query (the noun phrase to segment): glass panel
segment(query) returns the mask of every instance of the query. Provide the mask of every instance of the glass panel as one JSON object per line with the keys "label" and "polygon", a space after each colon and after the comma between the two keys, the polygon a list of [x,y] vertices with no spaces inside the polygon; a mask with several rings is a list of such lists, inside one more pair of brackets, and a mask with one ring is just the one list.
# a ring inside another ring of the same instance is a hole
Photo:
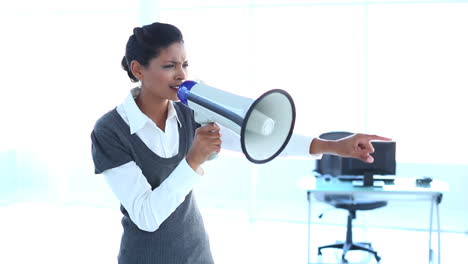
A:
{"label": "glass panel", "polygon": [[468,35],[464,33],[468,24],[468,4],[453,4],[421,5],[411,4],[409,5],[378,5],[369,7],[369,130],[392,136],[398,143],[398,160],[408,162],[453,163],[467,163],[465,151],[468,147],[466,140],[458,140],[459,136],[468,134],[468,125],[465,121],[468,108],[465,102],[464,91],[468,85],[468,80],[464,77],[468,71]]}

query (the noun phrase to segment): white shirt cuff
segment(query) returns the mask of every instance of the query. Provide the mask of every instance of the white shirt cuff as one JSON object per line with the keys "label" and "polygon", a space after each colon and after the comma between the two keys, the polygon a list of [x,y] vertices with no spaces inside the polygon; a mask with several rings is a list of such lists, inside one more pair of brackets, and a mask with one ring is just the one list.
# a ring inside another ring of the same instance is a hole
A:
{"label": "white shirt cuff", "polygon": [[185,198],[185,197],[201,179],[201,175],[194,171],[187,162],[185,157],[174,170],[168,178],[164,181],[161,184],[158,188],[162,187],[163,185],[172,193],[176,194],[181,198]]}
{"label": "white shirt cuff", "polygon": [[311,157],[315,159],[321,159],[322,155],[323,154],[311,154],[309,153],[310,149],[310,145],[314,137],[306,136],[298,134],[293,134],[288,144],[281,154],[282,157],[295,156],[306,157],[310,158]]}

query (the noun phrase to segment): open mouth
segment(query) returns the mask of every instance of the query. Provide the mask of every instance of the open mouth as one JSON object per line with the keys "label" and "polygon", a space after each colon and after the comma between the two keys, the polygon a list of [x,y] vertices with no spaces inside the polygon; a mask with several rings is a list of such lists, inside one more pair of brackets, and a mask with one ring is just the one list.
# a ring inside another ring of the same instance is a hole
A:
{"label": "open mouth", "polygon": [[175,86],[170,86],[171,89],[175,89],[178,90],[179,88],[179,86],[177,85]]}

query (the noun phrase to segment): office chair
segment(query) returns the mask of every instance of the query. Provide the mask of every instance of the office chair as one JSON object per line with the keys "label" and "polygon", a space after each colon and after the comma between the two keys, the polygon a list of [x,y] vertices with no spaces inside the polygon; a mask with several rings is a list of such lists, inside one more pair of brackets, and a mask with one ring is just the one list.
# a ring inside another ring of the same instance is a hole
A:
{"label": "office chair", "polygon": [[[352,195],[346,195],[338,194],[340,195],[331,194],[323,196],[323,202],[327,203],[337,208],[344,209],[348,211],[347,223],[346,238],[344,242],[322,246],[318,248],[318,255],[322,255],[322,249],[329,248],[343,249],[342,258],[343,263],[348,263],[345,257],[348,251],[357,250],[362,250],[373,254],[378,262],[382,259],[372,247],[370,243],[361,243],[353,242],[352,233],[352,222],[356,217],[356,211],[361,210],[371,210],[383,207],[387,205],[387,201],[382,201],[354,200]],[[321,160],[317,160],[316,171],[319,175],[323,175],[325,171],[333,176],[337,176],[336,171],[330,171],[330,164],[336,162],[340,162],[341,157],[332,155],[324,154]],[[330,140],[336,140],[350,135],[353,133],[345,132],[330,132],[320,135],[320,138]]]}

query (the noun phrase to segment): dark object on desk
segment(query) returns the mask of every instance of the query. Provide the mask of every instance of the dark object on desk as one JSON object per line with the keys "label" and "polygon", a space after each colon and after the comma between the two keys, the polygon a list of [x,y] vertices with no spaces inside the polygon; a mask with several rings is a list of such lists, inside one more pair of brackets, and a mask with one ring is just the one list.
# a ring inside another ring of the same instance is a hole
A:
{"label": "dark object on desk", "polygon": [[[334,176],[349,175],[362,177],[361,186],[375,186],[384,184],[379,182],[381,184],[375,184],[374,180],[376,176],[383,177],[397,174],[396,173],[396,162],[395,158],[396,150],[396,142],[373,141],[372,144],[375,148],[375,152],[371,154],[374,158],[374,163],[366,163],[357,159],[349,158],[326,154],[323,155],[321,160],[318,160],[316,164],[316,171],[323,175],[328,174]],[[330,140],[337,140],[352,135],[350,132],[331,132],[320,135],[320,138]]]}
{"label": "dark object on desk", "polygon": [[420,187],[430,187],[431,181],[432,183],[432,178],[427,176],[421,178],[417,178],[416,181],[416,185]]}
{"label": "dark object on desk", "polygon": [[[396,166],[395,161],[395,143],[388,145],[375,144],[383,142],[373,142],[375,151],[373,156],[375,160],[373,164],[364,163],[356,159],[348,158],[325,154],[322,157],[322,159],[317,161],[316,168],[316,172],[322,175],[326,174],[339,177],[341,175],[351,175],[363,178],[364,186],[374,186],[374,174],[385,174],[394,175]],[[329,204],[337,208],[348,210],[346,238],[345,242],[318,247],[318,255],[322,254],[321,250],[325,248],[336,248],[343,249],[342,258],[343,262],[347,262],[345,258],[347,252],[353,250],[363,250],[373,254],[378,262],[381,258],[373,249],[370,243],[354,243],[352,237],[352,220],[356,218],[356,210],[371,210],[386,206],[388,201],[375,200],[377,201],[363,201],[355,200],[351,197],[340,195],[327,195],[324,201]],[[331,132],[320,135],[322,139],[335,140],[352,135],[352,133],[346,132]]]}
{"label": "dark object on desk", "polygon": [[332,180],[332,177],[329,175],[325,175],[323,176],[322,176],[324,180],[328,182]]}
{"label": "dark object on desk", "polygon": [[333,205],[334,207],[348,210],[347,227],[346,236],[346,240],[342,243],[337,243],[319,247],[318,250],[318,254],[321,255],[322,254],[321,250],[327,248],[332,248],[343,249],[342,258],[343,262],[347,262],[345,256],[348,251],[357,250],[361,250],[366,251],[373,254],[378,262],[381,258],[376,251],[372,248],[371,243],[367,243],[363,242],[359,243],[353,242],[352,233],[352,220],[356,218],[356,210],[371,210],[386,206],[388,201],[358,201],[351,199],[348,197],[343,197],[343,195],[329,195],[325,197],[325,201]]}

